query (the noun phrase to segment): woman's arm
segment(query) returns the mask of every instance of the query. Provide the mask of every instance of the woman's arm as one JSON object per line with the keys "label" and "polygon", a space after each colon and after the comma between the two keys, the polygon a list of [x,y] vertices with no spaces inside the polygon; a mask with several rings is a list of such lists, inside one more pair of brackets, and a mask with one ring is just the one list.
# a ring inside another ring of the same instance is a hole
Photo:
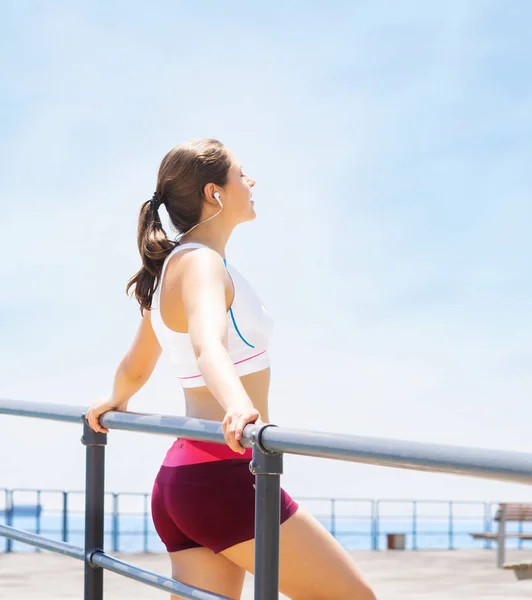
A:
{"label": "woman's arm", "polygon": [[117,367],[114,378],[112,393],[108,396],[95,401],[90,407],[86,414],[90,427],[96,431],[107,433],[108,429],[100,425],[98,419],[103,413],[109,410],[117,410],[126,411],[130,398],[141,389],[150,377],[161,354],[161,348],[153,331],[151,323],[151,313],[145,310],[139,326],[131,345]]}
{"label": "woman's arm", "polygon": [[[182,255],[179,266],[178,286],[187,318],[188,330],[199,368],[207,387],[226,412],[222,425],[227,444],[237,453],[244,453],[244,449],[238,441],[246,424],[260,421],[260,416],[244,388],[227,350],[226,270],[218,254],[209,248],[202,248]],[[111,396],[97,401],[88,409],[87,418],[92,429],[103,432],[109,431],[98,422],[99,416],[110,409],[126,410],[128,401],[144,384],[150,376],[161,353],[161,349],[151,326],[150,314],[146,311],[134,342],[118,366]]]}
{"label": "woman's arm", "polygon": [[210,249],[204,248],[183,255],[180,265],[179,289],[187,319],[188,331],[201,374],[208,388],[225,410],[236,408],[243,410],[254,407],[241,382],[227,349],[227,342],[226,271],[219,255]]}
{"label": "woman's arm", "polygon": [[201,374],[210,391],[227,413],[222,424],[227,444],[236,452],[241,453],[245,452],[238,441],[246,424],[258,421],[260,417],[240,380],[239,376],[227,349],[227,314],[226,297],[227,273],[219,255],[211,249],[201,248],[182,256],[180,264],[179,288],[187,318],[188,331]]}

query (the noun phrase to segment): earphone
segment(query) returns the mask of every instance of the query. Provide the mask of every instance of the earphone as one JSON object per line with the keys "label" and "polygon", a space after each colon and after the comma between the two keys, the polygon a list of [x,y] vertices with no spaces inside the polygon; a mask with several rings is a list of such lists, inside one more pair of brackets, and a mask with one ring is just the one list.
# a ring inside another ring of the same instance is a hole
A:
{"label": "earphone", "polygon": [[220,193],[215,191],[214,196],[217,200],[220,205],[223,206],[220,199]]}

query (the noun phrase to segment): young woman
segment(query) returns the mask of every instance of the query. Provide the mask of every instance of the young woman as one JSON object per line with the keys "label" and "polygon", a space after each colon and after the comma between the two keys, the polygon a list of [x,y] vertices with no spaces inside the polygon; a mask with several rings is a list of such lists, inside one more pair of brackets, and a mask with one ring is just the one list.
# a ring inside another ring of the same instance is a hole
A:
{"label": "young woman", "polygon": [[[247,280],[225,259],[226,245],[236,225],[256,218],[252,193],[256,181],[243,172],[239,159],[219,141],[210,138],[188,141],[172,149],[161,161],[155,195],[141,206],[138,231],[138,243],[143,267],[128,281],[127,292],[132,288],[140,305],[141,322],[135,339],[118,366],[111,395],[93,403],[86,416],[93,430],[107,432],[97,419],[108,410],[126,411],[129,399],[147,382],[162,352],[166,352],[184,390],[187,417],[221,421],[227,445],[177,439],[169,449],[155,481],[152,494],[152,514],[156,530],[169,552],[174,579],[235,599],[240,598],[246,570],[253,573],[254,553],[254,477],[249,470],[251,451],[238,443],[246,423],[268,422],[268,394],[270,379],[268,349],[272,328],[271,318]],[[280,541],[280,591],[290,598],[305,600],[372,600],[376,598],[345,550],[324,527],[282,490]],[[178,242],[168,239],[157,211],[163,203],[173,225],[181,234]]]}

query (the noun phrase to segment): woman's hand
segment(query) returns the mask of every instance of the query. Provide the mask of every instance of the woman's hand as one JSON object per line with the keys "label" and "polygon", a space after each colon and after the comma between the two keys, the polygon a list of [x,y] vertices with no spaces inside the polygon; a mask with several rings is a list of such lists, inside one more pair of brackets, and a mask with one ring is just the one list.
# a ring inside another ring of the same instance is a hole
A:
{"label": "woman's hand", "polygon": [[250,423],[254,423],[258,424],[262,423],[259,412],[252,407],[247,409],[232,409],[228,410],[222,423],[222,426],[226,442],[233,451],[240,454],[245,454],[245,448],[240,445],[239,441],[242,436],[244,427]]}
{"label": "woman's hand", "polygon": [[104,413],[110,410],[114,410],[127,411],[127,403],[121,404],[115,400],[112,396],[107,396],[97,400],[92,403],[87,411],[86,416],[89,425],[95,432],[108,433],[108,429],[99,423],[99,417]]}

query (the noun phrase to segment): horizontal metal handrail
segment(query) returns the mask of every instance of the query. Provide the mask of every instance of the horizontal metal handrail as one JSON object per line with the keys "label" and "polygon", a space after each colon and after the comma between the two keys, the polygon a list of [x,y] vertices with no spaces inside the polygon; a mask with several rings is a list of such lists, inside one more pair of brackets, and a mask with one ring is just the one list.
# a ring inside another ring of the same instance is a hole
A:
{"label": "horizontal metal handrail", "polygon": [[0,524],[0,536],[16,541],[31,545],[39,548],[51,551],[84,561],[85,555],[83,549],[68,543],[50,539],[43,536],[9,526]]}
{"label": "horizontal metal handrail", "polygon": [[193,600],[231,600],[230,598],[187,585],[145,569],[140,568],[120,560],[103,552],[95,552],[91,558],[91,563],[104,569],[143,583],[164,591],[171,592],[185,598]]}
{"label": "horizontal metal handrail", "polygon": [[[397,440],[280,428],[274,425],[250,424],[245,427],[241,445],[253,448],[253,459],[249,466],[256,477],[255,514],[255,584],[256,600],[272,600],[278,596],[279,569],[280,479],[283,453],[287,453],[414,470],[454,474],[532,484],[532,454]],[[82,443],[86,446],[85,550],[7,526],[0,526],[0,535],[82,559],[85,565],[85,600],[101,600],[103,596],[103,569],[108,569],[166,591],[175,591],[184,598],[220,599],[220,596],[205,592],[206,596],[198,595],[198,590],[151,572],[140,569],[105,554],[102,549],[104,544],[104,478],[106,435],[92,430],[84,418],[85,407],[0,399],[0,414],[83,423]],[[106,428],[182,437],[225,444],[221,423],[185,417],[109,411],[99,419]],[[372,531],[373,538],[379,534],[374,524]],[[193,591],[191,596],[185,588]]]}
{"label": "horizontal metal handrail", "polygon": [[53,540],[37,534],[20,530],[4,525],[0,525],[0,536],[71,557],[82,561],[86,559],[91,564],[127,577],[167,592],[171,592],[187,599],[196,600],[231,600],[226,597],[181,583],[175,580],[141,568],[120,560],[101,551],[92,552],[89,556],[85,557],[85,553],[83,549],[68,543]]}
{"label": "horizontal metal handrail", "polygon": [[83,407],[72,405],[66,405],[51,403],[19,401],[0,399],[0,413],[17,416],[34,417],[58,421],[71,422],[80,423],[84,411]]}
{"label": "horizontal metal handrail", "polygon": [[[465,475],[496,480],[532,484],[532,454],[513,451],[484,449],[429,443],[301,430],[276,427],[269,427],[262,431],[260,443],[267,451],[326,458],[368,464],[413,470]],[[104,426],[111,429],[182,437],[225,444],[221,423],[187,417],[111,411],[104,414],[100,421]],[[25,402],[0,399],[0,413],[64,421],[79,422],[86,409],[84,407],[34,402]],[[243,446],[252,447],[257,440],[259,428],[249,424],[245,429],[242,441]]]}

